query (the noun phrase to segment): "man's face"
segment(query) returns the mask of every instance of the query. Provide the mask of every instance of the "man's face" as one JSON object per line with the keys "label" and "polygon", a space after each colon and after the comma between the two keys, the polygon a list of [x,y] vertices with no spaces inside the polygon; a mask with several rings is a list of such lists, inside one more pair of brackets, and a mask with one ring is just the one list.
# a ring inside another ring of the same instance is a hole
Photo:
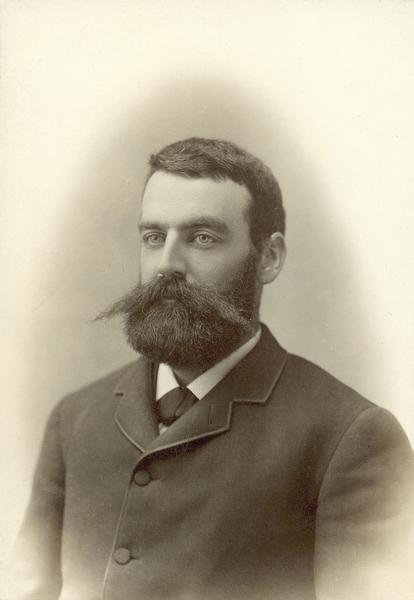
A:
{"label": "man's face", "polygon": [[255,327],[259,290],[256,279],[258,259],[251,243],[246,215],[250,199],[247,189],[231,181],[216,182],[209,179],[187,179],[175,175],[158,172],[150,178],[144,194],[140,227],[141,244],[140,253],[140,283],[101,316],[123,315],[128,341],[136,351],[157,362],[165,362],[174,367],[194,367],[203,369],[223,358],[243,342]]}
{"label": "man's face", "polygon": [[249,228],[246,216],[250,200],[249,193],[246,188],[230,180],[216,181],[207,178],[197,179],[189,179],[169,173],[157,172],[149,180],[143,197],[140,227],[141,240],[140,261],[141,283],[147,283],[159,274],[170,275],[176,274],[182,276],[189,284],[206,284],[215,287],[218,294],[226,290],[230,282],[252,251]]}

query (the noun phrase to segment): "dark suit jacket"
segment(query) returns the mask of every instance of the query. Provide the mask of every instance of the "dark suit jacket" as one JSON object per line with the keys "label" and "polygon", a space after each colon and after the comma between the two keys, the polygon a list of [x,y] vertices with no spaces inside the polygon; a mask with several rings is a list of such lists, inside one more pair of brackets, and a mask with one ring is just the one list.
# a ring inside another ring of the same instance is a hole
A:
{"label": "dark suit jacket", "polygon": [[265,327],[259,344],[223,381],[159,437],[150,394],[150,364],[144,358],[68,397],[57,406],[49,420],[29,506],[16,554],[19,559],[19,582],[28,589],[16,597],[28,600],[68,600],[253,599],[308,600],[316,598],[361,600],[369,597],[393,599],[403,597],[404,580],[398,572],[403,547],[402,534],[409,526],[402,505],[407,498],[411,448],[404,433],[392,415],[368,401],[308,361],[285,353]]}

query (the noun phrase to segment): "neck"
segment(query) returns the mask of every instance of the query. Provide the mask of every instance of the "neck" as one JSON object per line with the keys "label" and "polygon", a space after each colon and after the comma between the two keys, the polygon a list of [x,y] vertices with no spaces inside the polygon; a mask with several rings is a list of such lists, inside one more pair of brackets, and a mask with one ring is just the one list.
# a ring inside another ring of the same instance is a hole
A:
{"label": "neck", "polygon": [[[226,357],[224,356],[219,358],[215,361],[198,365],[183,366],[181,365],[170,365],[173,370],[177,380],[185,385],[189,384],[203,373],[211,368]],[[240,347],[256,334],[259,326],[259,322],[255,322],[246,334],[241,340],[239,344],[233,351]]]}

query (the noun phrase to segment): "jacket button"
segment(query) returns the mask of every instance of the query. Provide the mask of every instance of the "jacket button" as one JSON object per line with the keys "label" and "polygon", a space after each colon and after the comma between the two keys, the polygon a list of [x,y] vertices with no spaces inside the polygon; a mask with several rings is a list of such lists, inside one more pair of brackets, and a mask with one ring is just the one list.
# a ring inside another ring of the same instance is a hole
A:
{"label": "jacket button", "polygon": [[113,556],[115,561],[119,564],[126,564],[130,561],[131,557],[130,552],[127,548],[120,548],[116,549]]}
{"label": "jacket button", "polygon": [[134,480],[137,485],[142,486],[146,486],[151,480],[151,476],[149,472],[143,469],[136,471],[134,475]]}

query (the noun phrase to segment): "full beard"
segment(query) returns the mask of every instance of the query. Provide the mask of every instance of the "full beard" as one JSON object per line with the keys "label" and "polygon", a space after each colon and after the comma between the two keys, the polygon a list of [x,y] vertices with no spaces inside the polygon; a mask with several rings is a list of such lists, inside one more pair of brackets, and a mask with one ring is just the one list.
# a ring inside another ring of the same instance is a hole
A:
{"label": "full beard", "polygon": [[147,284],[139,284],[97,317],[99,319],[122,315],[124,323],[124,328],[128,342],[134,350],[153,361],[166,363],[174,367],[185,367],[204,366],[216,363],[237,348],[252,330],[252,324],[256,302],[256,276],[257,260],[253,254],[244,263],[239,273],[234,276],[227,289],[219,294],[213,286],[187,283],[182,277],[172,276],[157,277]]}

